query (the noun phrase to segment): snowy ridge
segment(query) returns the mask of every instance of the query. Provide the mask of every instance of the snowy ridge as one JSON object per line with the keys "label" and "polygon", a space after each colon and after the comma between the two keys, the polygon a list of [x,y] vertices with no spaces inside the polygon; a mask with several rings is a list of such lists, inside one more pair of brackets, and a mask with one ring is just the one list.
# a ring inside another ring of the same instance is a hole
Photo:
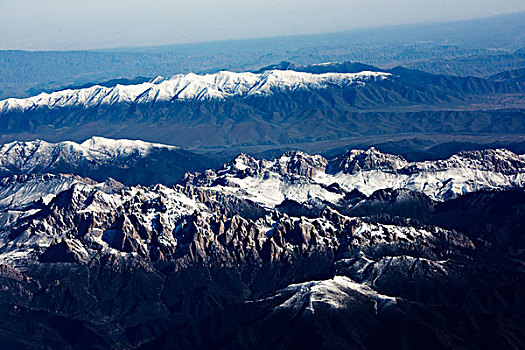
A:
{"label": "snowy ridge", "polygon": [[[314,203],[329,202],[333,204],[341,203],[349,192],[357,190],[368,196],[378,190],[387,189],[402,189],[423,193],[434,200],[443,201],[471,192],[490,189],[512,189],[525,188],[525,156],[516,154],[504,149],[462,152],[443,160],[410,163],[400,156],[385,154],[372,148],[367,150],[352,150],[335,159],[329,160],[319,155],[310,155],[303,152],[288,152],[275,159],[269,160],[258,159],[242,154],[216,171],[210,169],[203,174],[187,174],[184,181],[203,190],[232,195],[253,201],[269,208],[277,206],[288,200],[300,203]],[[92,164],[122,164],[132,157],[143,157],[156,148],[176,149],[176,147],[131,140],[116,140],[94,137],[80,144],[74,142],[48,143],[40,140],[28,142],[13,142],[0,147],[0,175],[24,174],[54,172],[69,173],[72,166],[88,167]]]}
{"label": "snowy ridge", "polygon": [[332,279],[326,280],[314,281],[290,285],[279,293],[294,293],[278,307],[279,308],[299,310],[306,307],[306,311],[314,313],[318,304],[324,304],[337,309],[346,308],[354,302],[354,292],[363,295],[375,301],[377,309],[378,304],[390,303],[396,304],[396,298],[381,294],[371,288],[367,285],[358,283],[345,276],[340,276],[336,275]]}
{"label": "snowy ridge", "polygon": [[127,156],[133,154],[137,154],[141,156],[147,155],[153,148],[178,149],[178,147],[163,144],[146,142],[141,140],[111,139],[100,137],[93,137],[88,139],[79,145],[79,147],[84,154],[105,156],[110,157]]}
{"label": "snowy ridge", "polygon": [[[349,151],[341,158],[329,161],[318,155],[311,156],[302,152],[291,152],[273,160],[257,160],[245,155],[241,155],[216,172],[211,171],[193,180],[196,185],[216,191],[234,194],[271,208],[288,199],[299,203],[324,202],[337,203],[343,200],[345,193],[356,189],[368,196],[380,189],[405,189],[425,194],[434,200],[442,201],[454,198],[464,194],[481,190],[525,188],[525,157],[503,149],[467,152],[461,152],[445,160],[409,163],[400,156],[384,154],[372,148],[365,151],[359,150]],[[334,184],[344,191],[334,189]]]}
{"label": "snowy ridge", "polygon": [[15,110],[27,110],[42,107],[53,108],[76,107],[88,107],[101,105],[111,105],[121,103],[148,103],[158,101],[169,101],[177,99],[186,100],[193,100],[222,99],[234,97],[261,96],[269,95],[278,90],[317,89],[325,88],[331,85],[342,87],[385,79],[389,77],[390,73],[364,71],[357,73],[332,73],[318,74],[290,71],[271,70],[258,74],[246,72],[240,73],[224,71],[214,74],[198,75],[193,73],[173,76],[169,78],[158,77],[149,82],[136,85],[118,85],[114,87],[95,86],[88,88],[54,92],[49,94],[45,93],[25,99],[8,99],[0,102],[0,113]]}
{"label": "snowy ridge", "polygon": [[52,198],[57,194],[69,188],[80,181],[80,178],[69,175],[46,175],[44,176],[17,176],[10,178],[3,179],[0,183],[0,209],[7,208],[19,208],[36,201],[42,198],[46,202]]}
{"label": "snowy ridge", "polygon": [[0,180],[0,211],[6,208],[22,208],[28,204],[42,200],[46,205],[59,193],[69,189],[74,186],[97,188],[102,191],[112,192],[121,189],[123,185],[113,180],[109,179],[104,183],[99,183],[87,178],[83,178],[79,176],[67,174],[46,174],[40,175],[33,174],[29,175],[17,175],[5,178]]}
{"label": "snowy ridge", "polygon": [[117,140],[100,137],[93,137],[80,144],[69,141],[57,143],[51,143],[40,140],[24,142],[13,142],[0,146],[0,172],[3,170],[15,169],[19,172],[27,173],[37,169],[45,169],[59,162],[73,163],[82,160],[86,160],[100,162],[105,162],[113,160],[120,157],[127,157],[132,156],[145,157],[154,148],[178,149],[174,146],[151,143],[138,140],[127,140],[123,139]]}

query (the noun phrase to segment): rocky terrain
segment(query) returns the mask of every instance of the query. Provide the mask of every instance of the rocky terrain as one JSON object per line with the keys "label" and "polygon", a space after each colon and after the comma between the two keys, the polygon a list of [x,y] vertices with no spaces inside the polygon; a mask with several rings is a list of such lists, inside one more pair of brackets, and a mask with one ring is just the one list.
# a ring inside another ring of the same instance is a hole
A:
{"label": "rocky terrain", "polygon": [[[266,161],[243,154],[215,170],[188,173],[174,185],[123,185],[118,178],[102,182],[72,174],[32,172],[30,160],[24,174],[8,174],[0,181],[0,339],[6,348],[131,348],[230,349],[273,348],[380,349],[386,346],[397,348],[521,348],[524,343],[523,280],[525,158],[503,149],[461,152],[445,160],[416,162],[370,149],[348,151],[332,159],[294,151]],[[96,154],[88,141],[68,164],[80,164]],[[17,165],[15,154],[28,154],[19,150],[4,158]],[[122,141],[105,140],[104,145],[120,145]]]}
{"label": "rocky terrain", "polygon": [[[13,12],[21,19],[0,41],[16,47],[84,47],[90,51],[40,51],[0,50],[0,350],[149,350],[267,349],[450,350],[525,349],[525,11],[515,3],[467,9],[466,4],[419,4],[418,16],[402,15],[414,4],[360,5],[338,17],[339,2],[292,5],[278,1],[271,5],[231,3],[216,9],[141,2],[103,6],[92,1],[81,8],[54,1],[40,9],[30,5]],[[290,36],[191,43],[216,37],[247,38],[270,32]],[[189,43],[138,48],[146,37],[151,44],[172,38]],[[182,14],[187,23],[161,17],[171,11]],[[304,26],[281,22],[286,15],[296,16]],[[353,30],[320,34],[318,28],[345,28]],[[188,36],[181,35],[189,24],[201,28]],[[128,47],[104,48],[104,43],[121,42]],[[0,8],[16,7],[14,2],[0,2]],[[262,21],[275,26],[257,26],[253,18]],[[428,23],[430,16],[444,21]]]}

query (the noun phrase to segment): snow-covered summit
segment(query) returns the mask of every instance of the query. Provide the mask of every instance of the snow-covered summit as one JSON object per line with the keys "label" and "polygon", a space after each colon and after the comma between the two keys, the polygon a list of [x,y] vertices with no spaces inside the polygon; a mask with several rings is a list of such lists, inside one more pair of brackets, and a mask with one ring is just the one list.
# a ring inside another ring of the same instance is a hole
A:
{"label": "snow-covered summit", "polygon": [[272,160],[256,159],[246,154],[240,154],[231,161],[224,165],[217,173],[226,173],[235,174],[243,176],[256,174],[260,175],[267,171],[271,171],[283,176],[288,175],[296,175],[311,176],[320,171],[324,171],[328,163],[326,159],[319,155],[310,155],[301,151],[289,151],[279,157]]}
{"label": "snow-covered summit", "polygon": [[148,103],[157,101],[222,99],[234,97],[261,96],[269,95],[278,90],[322,89],[332,85],[343,87],[386,79],[391,75],[389,73],[365,71],[357,73],[332,73],[316,74],[292,71],[271,70],[256,74],[248,72],[239,73],[224,71],[212,74],[198,75],[193,73],[176,75],[168,78],[158,77],[148,82],[136,85],[118,85],[114,87],[95,86],[81,89],[66,90],[50,93],[43,93],[37,96],[24,99],[11,98],[0,102],[0,113],[12,110],[24,110],[42,107],[51,108],[78,107],[85,107],[123,103]]}

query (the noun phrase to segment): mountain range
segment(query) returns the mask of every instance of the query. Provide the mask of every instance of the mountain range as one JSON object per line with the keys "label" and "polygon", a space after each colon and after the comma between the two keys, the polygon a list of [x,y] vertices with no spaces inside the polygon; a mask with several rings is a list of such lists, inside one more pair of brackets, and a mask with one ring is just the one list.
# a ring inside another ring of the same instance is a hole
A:
{"label": "mountain range", "polygon": [[3,142],[39,138],[55,142],[68,140],[81,141],[94,135],[116,138],[135,138],[174,145],[199,152],[259,150],[304,144],[309,144],[314,152],[327,150],[314,145],[339,143],[356,144],[365,139],[387,141],[402,138],[418,136],[433,140],[434,145],[446,141],[451,134],[458,135],[455,141],[466,141],[476,137],[508,135],[516,143],[525,131],[523,123],[523,100],[524,86],[523,75],[517,71],[488,78],[462,77],[436,75],[398,67],[386,70],[355,63],[343,63],[323,64],[305,67],[284,63],[253,73],[222,72],[204,75],[177,75],[170,78],[157,78],[149,82],[136,85],[96,86],[74,90],[66,90],[24,99],[10,99],[0,102],[0,138]]}
{"label": "mountain range", "polygon": [[[0,70],[8,65],[3,85],[21,87],[0,95],[18,97],[0,100],[0,344],[7,349],[521,349],[525,347],[525,117],[525,79],[521,14],[494,19],[420,26],[327,35],[295,43],[293,38],[181,46],[167,54],[166,48],[130,49],[126,52],[54,53],[0,52]],[[35,86],[30,60],[50,68]],[[311,64],[350,56],[361,60]],[[237,53],[232,48],[244,46],[247,50]]]}
{"label": "mountain range", "polygon": [[[148,176],[137,176],[138,184],[124,185],[129,178],[123,167],[148,174],[150,170],[141,166],[154,156],[160,169],[169,166],[180,150],[174,147],[137,141],[94,138],[82,143],[20,142],[2,146],[0,192],[0,339],[6,348],[136,348],[141,349],[268,348],[343,349],[422,348],[520,348],[523,344],[523,253],[525,158],[504,149],[464,151],[442,160],[415,162],[376,150],[348,150],[332,158],[290,151],[271,159],[257,159],[243,153],[215,169],[188,172],[172,185],[148,185]],[[98,182],[85,176],[91,172],[107,180]],[[63,169],[65,163],[71,173],[45,171]],[[167,157],[156,157],[162,149]],[[92,161],[102,164],[94,170]]]}

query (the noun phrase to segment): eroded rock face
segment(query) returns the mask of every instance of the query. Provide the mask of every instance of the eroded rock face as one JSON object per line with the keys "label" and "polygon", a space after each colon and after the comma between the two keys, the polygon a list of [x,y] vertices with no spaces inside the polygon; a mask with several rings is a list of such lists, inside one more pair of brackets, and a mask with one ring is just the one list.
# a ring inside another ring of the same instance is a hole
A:
{"label": "eroded rock face", "polygon": [[[388,341],[398,347],[408,342],[414,348],[433,338],[438,348],[453,348],[474,342],[477,334],[495,330],[494,337],[483,338],[486,345],[507,347],[517,344],[525,312],[518,302],[524,299],[518,234],[525,200],[520,189],[508,192],[483,191],[440,202],[413,188],[384,188],[367,195],[336,182],[327,185],[316,179],[327,174],[328,160],[295,151],[269,162],[242,155],[220,170],[190,175],[177,186],[126,186],[114,181],[100,183],[79,177],[62,175],[18,176],[3,180],[0,186],[0,259],[0,302],[0,339],[6,338],[13,347],[77,347],[89,341],[93,348],[254,348],[286,348],[297,344],[318,348],[380,348]],[[378,159],[354,164],[360,168],[355,174],[378,170],[398,177],[401,168],[380,155]],[[509,163],[496,161],[493,170],[505,178]],[[281,198],[274,202],[253,200],[253,187],[263,190],[259,198]],[[506,327],[487,326],[486,317],[495,319]],[[477,165],[458,162],[465,173]],[[510,161],[515,171],[521,171],[521,164]],[[498,208],[504,208],[506,215],[496,216]],[[442,333],[452,334],[452,338],[441,338]],[[49,340],[49,331],[57,335]],[[376,339],[382,333],[385,342]],[[457,320],[463,327],[452,326]]]}
{"label": "eroded rock face", "polygon": [[31,215],[20,219],[4,235],[4,254],[8,256],[26,248],[28,258],[45,250],[43,259],[58,262],[62,258],[69,262],[87,263],[87,256],[97,253],[107,254],[113,249],[123,254],[131,253],[152,262],[157,260],[213,262],[217,255],[226,264],[242,263],[248,260],[262,263],[315,253],[343,254],[354,248],[381,244],[387,246],[393,245],[421,247],[433,241],[437,233],[422,228],[386,226],[368,223],[341,215],[336,211],[327,208],[317,218],[293,217],[278,211],[255,211],[252,217],[244,217],[245,206],[225,208],[231,203],[223,199],[230,196],[210,196],[211,192],[193,192],[193,197],[186,195],[186,190],[180,187],[171,189],[161,186],[152,189],[140,188],[123,189],[119,192],[105,191],[87,183],[77,183],[67,190],[60,193],[47,204],[41,203],[39,209]]}

